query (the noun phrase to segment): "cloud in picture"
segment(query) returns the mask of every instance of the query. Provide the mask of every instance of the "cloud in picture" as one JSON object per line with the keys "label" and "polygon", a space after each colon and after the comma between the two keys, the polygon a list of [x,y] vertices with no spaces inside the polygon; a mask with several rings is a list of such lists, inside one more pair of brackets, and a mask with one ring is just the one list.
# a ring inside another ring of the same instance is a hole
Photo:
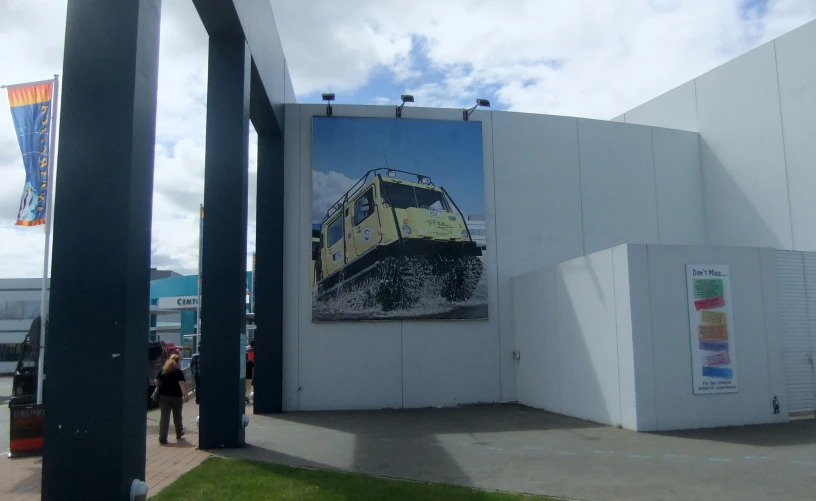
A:
{"label": "cloud in picture", "polygon": [[312,198],[313,202],[312,211],[312,222],[316,224],[320,224],[329,208],[333,204],[351,188],[356,181],[341,173],[334,171],[324,172],[314,171],[312,181]]}

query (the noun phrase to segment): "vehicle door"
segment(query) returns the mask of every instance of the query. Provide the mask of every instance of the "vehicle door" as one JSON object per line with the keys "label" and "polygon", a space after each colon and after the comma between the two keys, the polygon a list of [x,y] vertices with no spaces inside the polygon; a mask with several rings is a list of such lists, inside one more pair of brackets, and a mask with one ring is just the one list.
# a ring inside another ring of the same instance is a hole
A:
{"label": "vehicle door", "polygon": [[351,229],[354,245],[355,255],[360,256],[373,247],[381,241],[380,216],[374,201],[376,196],[374,184],[355,198],[352,204]]}
{"label": "vehicle door", "polygon": [[323,234],[324,250],[323,248],[324,277],[328,276],[342,268],[344,264],[344,243],[343,212],[339,210],[334,217],[328,224],[324,226]]}

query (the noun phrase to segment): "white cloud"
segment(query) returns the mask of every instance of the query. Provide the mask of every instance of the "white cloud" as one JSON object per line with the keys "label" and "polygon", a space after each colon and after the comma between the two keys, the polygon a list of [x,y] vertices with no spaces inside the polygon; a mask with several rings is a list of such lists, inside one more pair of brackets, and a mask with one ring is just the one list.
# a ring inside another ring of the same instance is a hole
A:
{"label": "white cloud", "polygon": [[[420,39],[424,57],[430,65],[418,85],[413,81],[405,85],[416,94],[418,104],[432,106],[471,103],[475,97],[497,98],[500,103],[513,110],[609,118],[680,84],[760,44],[816,17],[816,3],[811,0],[770,0],[765,16],[743,15],[740,0],[630,0],[611,2],[604,0],[500,0],[413,0],[410,5],[398,0],[347,0],[341,4],[328,0],[303,3],[272,0],[296,89],[301,92],[352,87],[382,64],[402,77],[405,71],[416,71],[416,54],[410,52],[409,41]],[[475,96],[479,89],[495,91],[495,96]],[[340,36],[336,33],[357,33],[356,37]],[[379,44],[388,40],[384,51]],[[299,36],[309,30],[309,37]]]}
{"label": "white cloud", "polygon": [[328,209],[354,185],[355,180],[335,171],[324,172],[314,171],[312,181],[312,219],[313,223],[321,223]]}
{"label": "white cloud", "polygon": [[[497,105],[516,110],[604,118],[615,116],[815,17],[816,3],[812,0],[770,0],[763,16],[742,14],[739,0],[574,0],[567,2],[551,0],[411,0],[364,0],[292,2],[288,0],[271,0],[296,91],[301,95],[316,91],[336,91],[341,102],[344,94],[367,84],[372,76],[387,70],[395,83],[414,95],[421,106],[461,106],[485,96]],[[204,149],[207,75],[207,37],[190,0],[164,0],[162,18],[153,215],[153,264],[193,273],[197,266],[198,206],[203,200]],[[44,79],[61,72],[66,0],[4,0],[0,26],[0,84]],[[42,230],[12,227],[24,178],[9,112],[0,114],[0,276],[38,276],[41,272]],[[314,178],[314,219],[319,222],[326,210],[350,185],[352,180],[333,171]],[[250,202],[248,239],[250,250],[254,247],[256,135],[250,138]],[[395,97],[375,88],[370,102],[393,103]]]}

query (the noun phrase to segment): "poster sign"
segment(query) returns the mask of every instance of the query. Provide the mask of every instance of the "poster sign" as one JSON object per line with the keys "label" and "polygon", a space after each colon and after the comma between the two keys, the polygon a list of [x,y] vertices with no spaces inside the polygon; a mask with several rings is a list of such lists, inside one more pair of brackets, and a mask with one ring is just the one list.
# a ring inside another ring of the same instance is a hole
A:
{"label": "poster sign", "polygon": [[485,264],[489,248],[474,240],[468,224],[469,216],[485,212],[483,133],[480,122],[381,118],[317,117],[312,121],[312,245],[308,253],[312,264],[312,321],[317,322],[417,320],[425,319],[484,320],[488,318],[488,279]]}
{"label": "poster sign", "polygon": [[9,407],[10,415],[9,452],[9,457],[16,457],[42,454],[43,444],[44,420],[44,406],[40,404],[32,404],[28,405],[17,405]]}
{"label": "poster sign", "polygon": [[197,294],[196,296],[186,296],[164,297],[158,299],[157,304],[157,308],[162,309],[189,310],[193,310],[197,309],[199,303]]}
{"label": "poster sign", "polygon": [[686,265],[688,294],[688,305],[691,345],[693,380],[693,394],[733,393],[738,391],[735,340],[735,333],[733,329],[733,315],[729,265]]}

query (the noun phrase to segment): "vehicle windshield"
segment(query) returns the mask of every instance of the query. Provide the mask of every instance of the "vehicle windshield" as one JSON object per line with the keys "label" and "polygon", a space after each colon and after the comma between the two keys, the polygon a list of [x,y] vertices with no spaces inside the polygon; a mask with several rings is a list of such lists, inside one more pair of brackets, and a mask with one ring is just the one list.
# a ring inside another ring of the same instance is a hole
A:
{"label": "vehicle windshield", "polygon": [[441,191],[416,187],[409,185],[390,182],[385,182],[383,193],[384,200],[395,208],[399,209],[418,208],[442,211],[450,211],[444,195]]}

